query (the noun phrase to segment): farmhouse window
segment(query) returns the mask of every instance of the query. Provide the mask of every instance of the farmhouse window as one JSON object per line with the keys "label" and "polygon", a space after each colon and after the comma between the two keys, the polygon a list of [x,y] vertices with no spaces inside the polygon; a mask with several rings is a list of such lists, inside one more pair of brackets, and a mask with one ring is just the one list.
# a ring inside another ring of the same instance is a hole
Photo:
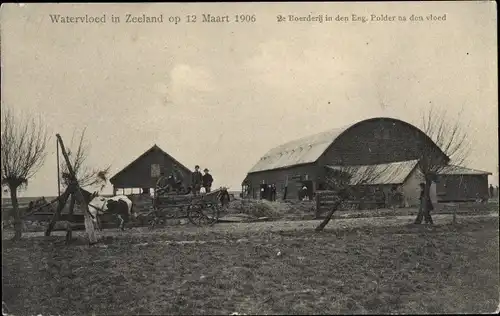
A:
{"label": "farmhouse window", "polygon": [[151,164],[151,177],[156,178],[154,177],[159,177],[160,175],[160,165],[158,164]]}

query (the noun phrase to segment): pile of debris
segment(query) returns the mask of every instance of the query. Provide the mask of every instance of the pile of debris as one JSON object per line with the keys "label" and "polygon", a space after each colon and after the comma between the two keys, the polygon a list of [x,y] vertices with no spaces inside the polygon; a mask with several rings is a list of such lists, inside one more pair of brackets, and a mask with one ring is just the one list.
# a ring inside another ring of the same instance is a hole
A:
{"label": "pile of debris", "polygon": [[283,203],[277,202],[272,202],[265,200],[256,200],[238,199],[230,202],[228,206],[227,213],[232,214],[245,214],[255,218],[263,217],[276,218],[280,218],[289,210],[287,205]]}
{"label": "pile of debris", "polygon": [[271,220],[282,219],[303,219],[309,217],[314,216],[315,212],[315,203],[308,201],[275,201],[242,199],[238,199],[230,202],[228,207],[226,213],[234,215],[235,214],[244,214],[251,218],[267,218]]}

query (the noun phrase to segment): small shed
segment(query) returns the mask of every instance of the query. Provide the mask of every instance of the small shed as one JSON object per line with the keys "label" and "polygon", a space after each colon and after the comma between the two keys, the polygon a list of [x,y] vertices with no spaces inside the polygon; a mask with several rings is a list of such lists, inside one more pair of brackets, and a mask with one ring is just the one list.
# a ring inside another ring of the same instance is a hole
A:
{"label": "small shed", "polygon": [[149,194],[151,189],[154,188],[162,170],[167,174],[173,170],[175,164],[183,178],[183,184],[186,188],[190,184],[192,172],[185,166],[178,161],[155,144],[149,149],[112,177],[110,181],[113,186],[113,193],[115,196],[118,189],[140,189],[144,193]]}
{"label": "small shed", "polygon": [[[350,180],[352,185],[357,185],[362,191],[362,195],[372,195],[376,188],[382,189],[386,197],[386,203],[389,203],[389,193],[393,187],[396,187],[398,192],[402,195],[402,200],[399,202],[400,206],[416,206],[419,202],[420,188],[419,184],[423,181],[423,176],[417,167],[418,160],[405,161],[382,164],[353,166],[348,167],[352,176]],[[327,169],[340,171],[345,167],[328,165]],[[431,186],[431,199],[435,200],[435,185]],[[366,181],[360,181],[364,178],[370,179]],[[366,176],[369,174],[374,174],[371,176]]]}
{"label": "small shed", "polygon": [[439,202],[458,202],[475,201],[477,198],[487,200],[489,196],[488,189],[488,175],[493,174],[486,171],[477,170],[454,165],[449,165],[439,172],[437,184],[437,194]]}

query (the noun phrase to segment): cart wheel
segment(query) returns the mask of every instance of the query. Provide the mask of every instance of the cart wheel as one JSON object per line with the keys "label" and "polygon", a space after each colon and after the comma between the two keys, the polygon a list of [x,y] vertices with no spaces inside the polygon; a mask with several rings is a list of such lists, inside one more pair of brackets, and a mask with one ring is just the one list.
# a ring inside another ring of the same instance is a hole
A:
{"label": "cart wheel", "polygon": [[154,210],[147,214],[147,221],[149,229],[153,229],[160,221],[158,210],[159,209],[154,209]]}
{"label": "cart wheel", "polygon": [[159,209],[159,214],[161,214],[161,217],[166,219],[170,219],[177,218],[178,216],[179,211],[178,211],[177,207],[164,207]]}
{"label": "cart wheel", "polygon": [[197,204],[191,206],[188,210],[188,217],[189,221],[195,225],[200,226],[211,226],[215,224],[218,220],[219,213],[218,209],[215,205],[209,204]]}
{"label": "cart wheel", "polygon": [[157,218],[155,217],[153,217],[149,219],[148,222],[148,226],[151,231],[155,226],[157,222]]}

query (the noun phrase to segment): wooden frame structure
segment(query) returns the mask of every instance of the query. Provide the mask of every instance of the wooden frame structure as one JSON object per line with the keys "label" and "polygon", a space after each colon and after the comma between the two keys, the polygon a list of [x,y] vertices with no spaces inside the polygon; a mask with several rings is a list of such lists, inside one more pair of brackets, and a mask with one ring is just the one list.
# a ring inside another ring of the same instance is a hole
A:
{"label": "wooden frame structure", "polygon": [[56,133],[57,140],[66,163],[71,179],[71,183],[67,187],[64,193],[57,198],[58,202],[59,202],[56,210],[49,224],[44,235],[49,237],[56,223],[61,216],[61,213],[69,198],[71,197],[69,222],[66,227],[67,228],[66,241],[68,244],[71,240],[72,236],[72,223],[74,222],[73,213],[75,202],[78,202],[84,209],[84,217],[85,229],[89,240],[89,244],[95,244],[98,240],[95,229],[94,230],[93,216],[90,212],[88,205],[88,201],[86,201],[80,189],[80,187],[73,168],[72,167],[62,139],[60,135]]}

